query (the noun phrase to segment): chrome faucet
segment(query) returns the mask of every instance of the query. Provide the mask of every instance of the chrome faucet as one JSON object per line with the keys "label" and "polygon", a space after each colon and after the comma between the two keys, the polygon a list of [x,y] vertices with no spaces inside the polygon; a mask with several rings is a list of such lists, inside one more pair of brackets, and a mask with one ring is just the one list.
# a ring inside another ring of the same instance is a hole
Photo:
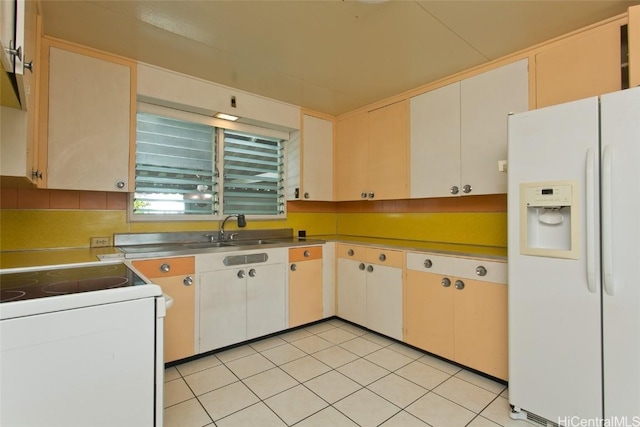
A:
{"label": "chrome faucet", "polygon": [[[245,215],[243,214],[231,214],[233,215],[229,215],[220,223],[219,230],[219,239],[221,240],[225,240],[224,231],[224,226],[228,219],[232,217],[236,217],[238,218],[237,222],[237,226],[241,228],[242,228],[246,226],[246,222]],[[238,233],[234,233],[234,235],[236,234]]]}

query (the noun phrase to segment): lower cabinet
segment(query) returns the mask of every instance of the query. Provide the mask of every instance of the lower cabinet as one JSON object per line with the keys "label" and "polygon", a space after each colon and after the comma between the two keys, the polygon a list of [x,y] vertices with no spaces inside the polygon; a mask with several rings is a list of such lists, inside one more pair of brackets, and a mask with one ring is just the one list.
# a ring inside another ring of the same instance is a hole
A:
{"label": "lower cabinet", "polygon": [[164,357],[165,363],[189,357],[195,354],[195,335],[194,331],[195,319],[195,284],[194,286],[195,266],[194,257],[184,257],[180,258],[169,258],[135,261],[131,262],[133,266],[154,283],[160,286],[165,294],[169,295],[173,300],[173,304],[167,311],[164,323]]}
{"label": "lower cabinet", "polygon": [[268,250],[261,252],[237,252],[221,254],[210,254],[198,255],[196,263],[199,285],[199,352],[201,353],[287,329],[287,293],[287,281],[286,270],[288,253],[286,248]]}
{"label": "lower cabinet", "polygon": [[289,327],[293,327],[316,321],[322,319],[323,315],[323,255],[322,246],[294,248],[289,249]]}
{"label": "lower cabinet", "polygon": [[507,321],[507,263],[415,253],[408,253],[406,263],[404,339],[407,343],[501,379],[508,379]]}
{"label": "lower cabinet", "polygon": [[370,247],[366,247],[351,245],[337,245],[336,250],[338,267],[338,316],[398,340],[402,340],[402,319],[403,315],[402,292],[402,274],[403,252]]}

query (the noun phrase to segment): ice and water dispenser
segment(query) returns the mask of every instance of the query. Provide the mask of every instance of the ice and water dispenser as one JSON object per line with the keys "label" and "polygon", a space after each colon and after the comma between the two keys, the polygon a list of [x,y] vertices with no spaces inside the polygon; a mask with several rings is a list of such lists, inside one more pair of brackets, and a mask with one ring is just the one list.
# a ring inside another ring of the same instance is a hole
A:
{"label": "ice and water dispenser", "polygon": [[579,208],[577,186],[577,182],[563,181],[561,182],[525,183],[520,185],[521,216],[520,221],[520,250],[522,254],[548,257],[578,259]]}

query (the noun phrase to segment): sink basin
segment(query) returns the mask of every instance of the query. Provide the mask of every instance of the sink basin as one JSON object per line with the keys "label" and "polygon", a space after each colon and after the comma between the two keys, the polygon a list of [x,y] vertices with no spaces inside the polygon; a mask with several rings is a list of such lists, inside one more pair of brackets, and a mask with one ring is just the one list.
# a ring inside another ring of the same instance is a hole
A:
{"label": "sink basin", "polygon": [[183,244],[182,246],[186,248],[195,249],[208,248],[225,247],[234,246],[229,242],[223,242],[218,241],[214,242],[209,242],[193,243]]}
{"label": "sink basin", "polygon": [[242,240],[237,240],[225,242],[230,245],[235,246],[254,246],[259,245],[274,244],[278,242],[276,242],[262,239],[240,239]]}

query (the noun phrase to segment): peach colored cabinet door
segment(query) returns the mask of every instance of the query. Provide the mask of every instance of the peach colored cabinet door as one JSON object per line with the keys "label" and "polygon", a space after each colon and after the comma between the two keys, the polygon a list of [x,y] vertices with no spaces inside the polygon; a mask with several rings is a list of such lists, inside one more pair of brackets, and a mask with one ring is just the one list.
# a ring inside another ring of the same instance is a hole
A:
{"label": "peach colored cabinet door", "polygon": [[308,323],[322,319],[323,313],[323,273],[322,275],[323,265],[321,257],[320,259],[290,263],[289,270],[289,327],[293,327]]}
{"label": "peach colored cabinet door", "polygon": [[409,194],[409,175],[408,171],[409,165],[408,155],[409,149],[409,101],[405,100],[369,112],[368,117],[369,124],[368,165],[368,184],[366,190],[368,199],[378,200],[407,198]]}
{"label": "peach colored cabinet door", "polygon": [[132,89],[135,76],[134,65],[124,61],[112,62],[104,55],[99,57],[81,53],[76,49],[57,44],[47,44],[42,46],[49,53],[46,71],[48,75],[48,105],[46,109],[48,120],[46,124],[47,171],[46,178],[47,188],[104,191],[129,191],[132,187],[129,182],[129,159],[132,123],[132,111],[136,110],[132,102]]}
{"label": "peach colored cabinet door", "polygon": [[[193,257],[186,258],[164,259],[137,261],[133,261],[133,266],[154,283],[160,286],[164,292],[174,300],[173,304],[167,311],[164,323],[164,357],[165,363],[195,355],[195,287],[194,278],[195,266]],[[165,264],[170,269],[166,271]]]}
{"label": "peach colored cabinet door", "polygon": [[455,340],[455,361],[498,378],[508,379],[507,316],[507,285],[468,279],[457,279],[458,289],[455,282],[453,288],[455,311],[454,318]]}
{"label": "peach colored cabinet door", "polygon": [[454,359],[454,309],[453,294],[451,290],[451,277],[442,275],[413,270],[407,270],[406,274],[405,295],[405,331],[404,340],[408,343],[422,349],[446,358],[452,360]]}
{"label": "peach colored cabinet door", "polygon": [[361,113],[336,122],[336,150],[335,165],[336,201],[360,200],[363,193],[366,197],[368,181],[368,127],[369,123],[367,113]]}
{"label": "peach colored cabinet door", "polygon": [[621,66],[620,25],[608,25],[574,36],[553,48],[542,52],[536,55],[536,104],[537,108],[563,103],[588,97],[616,91],[621,89]]}

